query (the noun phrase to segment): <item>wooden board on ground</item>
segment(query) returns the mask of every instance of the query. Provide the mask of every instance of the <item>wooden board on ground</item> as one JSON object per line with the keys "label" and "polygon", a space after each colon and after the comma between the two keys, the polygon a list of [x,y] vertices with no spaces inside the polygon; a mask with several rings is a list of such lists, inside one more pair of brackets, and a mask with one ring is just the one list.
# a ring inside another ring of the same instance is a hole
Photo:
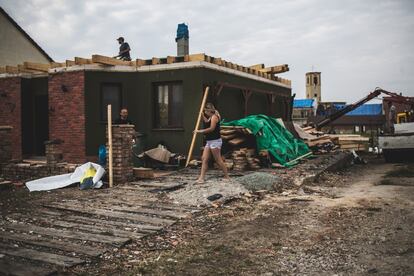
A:
{"label": "wooden board on ground", "polygon": [[[116,211],[126,211],[135,213],[155,215],[161,217],[173,218],[174,219],[179,219],[188,217],[188,212],[187,214],[174,211],[170,210],[157,210],[148,208],[134,207],[113,206],[110,208]],[[110,206],[105,206],[108,207]]]}
{"label": "wooden board on ground", "polygon": [[43,276],[54,275],[57,271],[53,269],[50,269],[38,266],[25,262],[17,262],[16,260],[12,260],[0,259],[0,275],[17,276],[28,276],[26,275],[35,276]]}
{"label": "wooden board on ground", "polygon": [[104,253],[104,250],[86,245],[82,245],[74,243],[64,241],[54,240],[49,238],[39,237],[36,235],[13,233],[4,231],[0,233],[0,239],[22,242],[32,245],[45,247],[62,250],[62,251],[79,253],[87,256],[96,257]]}
{"label": "wooden board on ground", "polygon": [[85,240],[101,243],[112,244],[118,246],[120,246],[131,240],[127,238],[108,236],[74,231],[57,229],[53,228],[46,227],[42,227],[30,224],[19,224],[13,223],[2,226],[5,228],[25,232],[29,230],[42,235],[46,235],[54,237],[59,237],[64,238],[75,239],[84,241]]}
{"label": "wooden board on ground", "polygon": [[0,253],[11,256],[18,257],[51,264],[56,265],[63,267],[72,267],[72,266],[84,263],[85,261],[78,258],[65,256],[56,254],[43,252],[31,249],[25,248],[7,247],[9,246],[0,245]]}
{"label": "wooden board on ground", "polygon": [[75,212],[93,215],[123,219],[131,220],[133,221],[151,224],[156,225],[163,225],[165,226],[174,224],[175,222],[174,220],[157,218],[149,216],[141,215],[132,213],[112,211],[108,210],[97,210],[93,208],[79,208],[76,206],[70,206],[54,203],[56,204],[52,204],[44,205],[46,207],[53,208]]}
{"label": "wooden board on ground", "polygon": [[[142,187],[149,187],[159,189],[170,189],[177,188],[184,185],[183,183],[169,183],[157,182],[153,181],[155,182],[140,182],[137,184],[132,184],[134,185],[138,185]],[[129,189],[127,188],[131,186],[122,186],[123,189]]]}
{"label": "wooden board on ground", "polygon": [[106,235],[113,236],[139,239],[145,236],[145,235],[141,233],[137,233],[133,231],[128,231],[116,229],[112,227],[105,227],[93,225],[87,225],[71,222],[56,220],[49,220],[49,223],[53,226],[63,227],[68,228],[72,228],[83,231],[89,232]]}

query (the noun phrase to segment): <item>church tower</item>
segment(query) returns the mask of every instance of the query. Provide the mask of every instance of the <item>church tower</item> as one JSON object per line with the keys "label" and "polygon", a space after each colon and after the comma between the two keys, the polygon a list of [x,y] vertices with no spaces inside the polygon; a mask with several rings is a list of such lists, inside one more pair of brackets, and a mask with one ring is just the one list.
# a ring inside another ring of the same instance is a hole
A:
{"label": "church tower", "polygon": [[315,99],[317,103],[321,103],[321,72],[310,72],[306,73],[306,98],[309,99]]}

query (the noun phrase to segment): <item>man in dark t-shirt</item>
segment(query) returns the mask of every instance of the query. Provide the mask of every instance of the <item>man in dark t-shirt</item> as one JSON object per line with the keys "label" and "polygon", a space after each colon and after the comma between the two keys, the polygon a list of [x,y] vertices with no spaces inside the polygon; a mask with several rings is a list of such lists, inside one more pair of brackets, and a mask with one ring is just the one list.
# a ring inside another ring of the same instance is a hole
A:
{"label": "man in dark t-shirt", "polygon": [[119,58],[122,60],[130,61],[131,60],[130,53],[130,49],[131,51],[129,44],[126,42],[125,42],[123,37],[120,37],[117,39],[120,45],[119,52],[119,54],[114,58]]}
{"label": "man in dark t-shirt", "polygon": [[133,124],[131,120],[128,119],[128,110],[126,108],[122,108],[124,109],[121,109],[120,113],[120,117],[119,118],[115,120],[115,124],[120,124],[118,125],[127,124]]}

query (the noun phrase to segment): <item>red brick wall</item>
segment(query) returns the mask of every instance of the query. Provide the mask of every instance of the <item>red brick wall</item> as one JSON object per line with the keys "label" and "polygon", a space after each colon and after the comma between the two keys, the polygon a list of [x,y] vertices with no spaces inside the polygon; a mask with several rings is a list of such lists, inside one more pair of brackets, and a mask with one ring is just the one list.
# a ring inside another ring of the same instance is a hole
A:
{"label": "red brick wall", "polygon": [[11,134],[12,138],[12,155],[13,159],[22,159],[21,120],[21,77],[10,77],[8,78],[0,78],[0,125],[7,125],[13,127]]}
{"label": "red brick wall", "polygon": [[[48,90],[49,98],[49,140],[60,139],[64,141],[60,146],[63,154],[63,160],[74,163],[83,163],[86,161],[85,134],[85,111],[84,82],[85,76],[83,71],[65,72],[54,74],[49,76]],[[68,92],[62,92],[62,84],[67,91]]]}

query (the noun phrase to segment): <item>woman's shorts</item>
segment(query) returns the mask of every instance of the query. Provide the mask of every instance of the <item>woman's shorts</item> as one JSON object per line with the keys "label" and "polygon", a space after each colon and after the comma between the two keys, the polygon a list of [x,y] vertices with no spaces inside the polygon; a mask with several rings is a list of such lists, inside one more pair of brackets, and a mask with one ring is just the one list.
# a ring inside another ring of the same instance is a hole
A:
{"label": "woman's shorts", "polygon": [[208,140],[207,139],[206,144],[205,146],[210,148],[212,149],[217,148],[221,148],[222,146],[222,139],[220,138],[218,139],[212,140]]}

